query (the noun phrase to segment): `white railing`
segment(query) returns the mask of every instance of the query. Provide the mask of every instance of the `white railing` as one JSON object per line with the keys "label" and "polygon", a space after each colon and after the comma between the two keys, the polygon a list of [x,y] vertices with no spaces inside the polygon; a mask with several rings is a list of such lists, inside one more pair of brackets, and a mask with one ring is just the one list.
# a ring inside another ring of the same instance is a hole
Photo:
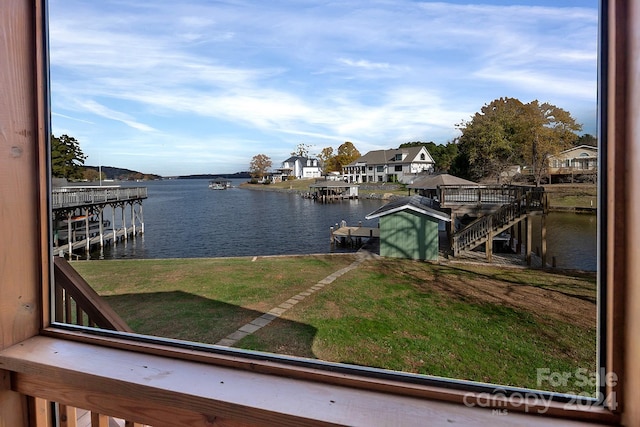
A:
{"label": "white railing", "polygon": [[120,187],[72,188],[53,189],[52,193],[52,209],[68,208],[71,207],[120,201],[135,200],[147,198],[147,187],[130,187],[126,188]]}

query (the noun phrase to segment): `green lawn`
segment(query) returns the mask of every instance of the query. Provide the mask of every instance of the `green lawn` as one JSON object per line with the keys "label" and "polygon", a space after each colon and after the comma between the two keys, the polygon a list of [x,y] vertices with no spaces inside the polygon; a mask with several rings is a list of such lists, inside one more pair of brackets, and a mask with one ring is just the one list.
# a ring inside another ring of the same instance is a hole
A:
{"label": "green lawn", "polygon": [[545,190],[548,194],[548,198],[550,207],[596,207],[597,203],[597,186],[594,184],[553,184],[553,185],[544,185]]}
{"label": "green lawn", "polygon": [[[366,262],[288,310],[282,317],[237,343],[237,347],[374,367],[523,387],[548,389],[565,392],[594,392],[589,386],[579,387],[572,383],[556,387],[536,383],[536,368],[548,368],[552,372],[575,372],[580,367],[592,372],[595,368],[596,321],[595,278],[590,274],[566,274],[533,270],[464,265],[440,265],[402,260],[380,259]],[[352,262],[354,255],[324,255],[318,256],[211,259],[99,261],[73,262],[74,266],[114,308],[136,332],[210,343],[216,342],[244,324]]]}

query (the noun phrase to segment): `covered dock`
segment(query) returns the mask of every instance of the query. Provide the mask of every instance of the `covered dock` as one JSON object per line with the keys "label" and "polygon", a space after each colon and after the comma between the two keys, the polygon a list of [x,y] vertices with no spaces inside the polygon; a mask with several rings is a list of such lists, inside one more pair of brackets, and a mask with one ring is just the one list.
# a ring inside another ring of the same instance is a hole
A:
{"label": "covered dock", "polygon": [[363,227],[360,221],[357,226],[348,226],[344,221],[340,224],[336,224],[335,227],[330,227],[330,241],[331,245],[352,246],[358,246],[362,243],[363,239],[371,239],[380,237],[380,230],[376,227]]}
{"label": "covered dock", "polygon": [[318,181],[315,183],[310,185],[310,195],[314,200],[325,203],[347,199],[358,199],[358,185],[339,181],[326,181]]}

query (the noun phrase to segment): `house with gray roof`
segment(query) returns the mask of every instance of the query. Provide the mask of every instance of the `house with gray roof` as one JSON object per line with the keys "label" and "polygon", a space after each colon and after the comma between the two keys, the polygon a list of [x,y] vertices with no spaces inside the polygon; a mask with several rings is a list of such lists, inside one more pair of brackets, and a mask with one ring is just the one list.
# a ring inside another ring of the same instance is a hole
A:
{"label": "house with gray roof", "polygon": [[386,182],[400,182],[404,183],[409,182],[416,175],[423,172],[433,172],[435,162],[424,145],[404,148],[384,150],[379,150],[371,151],[342,168],[344,177],[350,182],[357,183],[377,182],[381,183]]}
{"label": "house with gray roof", "polygon": [[477,183],[445,173],[440,173],[438,174],[426,175],[418,177],[411,183],[407,187],[409,191],[413,190],[415,193],[438,200],[442,200],[440,189],[441,186],[458,186],[471,187],[480,185]]}
{"label": "house with gray roof", "polygon": [[274,180],[284,180],[294,178],[298,179],[311,178],[320,178],[322,175],[322,170],[317,159],[300,156],[291,156],[291,157],[282,162],[282,167],[277,170],[277,174],[280,176]]}

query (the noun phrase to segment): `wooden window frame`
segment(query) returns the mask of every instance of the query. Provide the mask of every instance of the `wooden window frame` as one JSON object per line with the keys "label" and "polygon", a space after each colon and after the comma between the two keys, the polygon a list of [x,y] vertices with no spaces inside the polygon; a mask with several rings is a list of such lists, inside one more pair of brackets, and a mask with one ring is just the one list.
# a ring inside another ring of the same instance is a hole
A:
{"label": "wooden window frame", "polygon": [[[48,85],[45,0],[3,0],[0,4],[0,58],[0,87],[4,90],[0,105],[0,235],[4,240],[0,250],[0,419],[7,425],[28,425],[39,418],[29,396],[48,399],[159,426],[176,424],[177,418],[190,425],[211,425],[214,419],[224,425],[275,424],[279,425],[412,424],[461,422],[467,425],[478,424],[574,425],[568,419],[578,419],[586,423],[640,425],[640,405],[633,404],[640,391],[640,288],[637,284],[640,273],[640,222],[636,216],[640,200],[640,119],[640,63],[640,3],[623,0],[603,0],[603,18],[607,41],[602,48],[604,78],[600,78],[600,94],[606,107],[601,112],[600,137],[609,141],[601,156],[601,168],[608,178],[599,197],[602,221],[598,241],[604,257],[600,274],[603,285],[599,301],[607,315],[600,320],[602,339],[600,358],[607,371],[617,373],[618,381],[602,388],[610,399],[607,406],[567,409],[561,402],[553,402],[542,417],[534,413],[542,406],[523,406],[499,397],[492,398],[489,407],[509,410],[509,416],[502,418],[485,408],[464,406],[468,391],[454,386],[426,385],[281,363],[277,360],[259,360],[231,354],[214,354],[195,348],[185,348],[59,328],[51,325],[50,290],[51,267],[49,198],[48,111]],[[202,375],[212,380],[203,388],[196,379]]]}

